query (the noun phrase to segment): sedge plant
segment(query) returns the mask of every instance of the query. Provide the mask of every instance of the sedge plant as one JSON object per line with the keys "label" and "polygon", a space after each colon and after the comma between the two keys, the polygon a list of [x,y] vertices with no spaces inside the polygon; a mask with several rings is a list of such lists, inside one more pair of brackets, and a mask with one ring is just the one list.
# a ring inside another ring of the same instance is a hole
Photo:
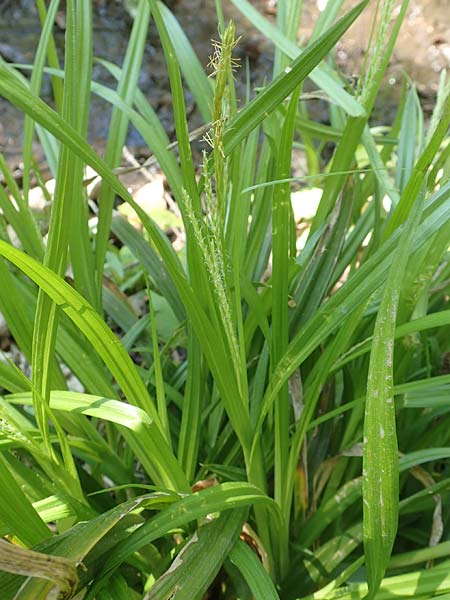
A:
{"label": "sedge plant", "polygon": [[[278,0],[276,22],[270,22],[246,0],[231,0],[245,18],[274,44],[273,78],[243,100],[236,91],[235,26],[226,22],[221,0],[215,0],[219,27],[210,65],[202,65],[172,12],[159,0],[140,0],[133,9],[134,22],[122,66],[93,55],[91,0],[68,0],[64,62],[61,66],[51,31],[60,2],[36,0],[42,31],[32,66],[0,63],[0,93],[24,114],[23,181],[20,187],[1,155],[0,309],[16,345],[31,367],[31,377],[6,358],[0,365],[0,528],[0,588],[4,600],[63,598],[92,600],[229,598],[236,599],[431,598],[450,595],[449,556],[449,327],[450,143],[450,87],[443,73],[433,114],[426,124],[414,85],[406,85],[394,122],[373,128],[370,120],[409,0],[378,0],[359,83],[351,89],[333,60],[333,48],[370,2],[364,0],[342,14],[343,1],[328,2],[306,46],[298,45],[297,34],[302,14],[302,0]],[[122,182],[122,152],[130,124],[139,131],[163,174],[180,217],[185,243],[181,254],[157,222],[134,200]],[[137,84],[150,22],[164,52],[171,89],[176,136],[172,141]],[[44,187],[43,176],[31,150],[38,139],[55,180],[46,238],[28,201],[32,178]],[[113,107],[102,159],[87,143],[91,94],[97,94]],[[321,200],[299,243],[292,190],[320,189]],[[184,96],[187,87],[205,124],[202,156],[194,155]],[[329,125],[313,122],[303,84],[309,77],[328,102]],[[84,167],[92,168],[102,181],[94,221]],[[115,210],[117,197],[132,207],[143,225],[139,231]],[[94,60],[117,80],[115,90],[91,79]],[[149,314],[137,315],[126,296],[137,290],[148,298]],[[292,153],[301,151],[310,170],[304,177],[292,178]],[[39,97],[44,74],[52,78],[53,107]],[[66,371],[76,377],[83,391],[72,389]],[[332,141],[333,157],[326,161],[321,150]]]}

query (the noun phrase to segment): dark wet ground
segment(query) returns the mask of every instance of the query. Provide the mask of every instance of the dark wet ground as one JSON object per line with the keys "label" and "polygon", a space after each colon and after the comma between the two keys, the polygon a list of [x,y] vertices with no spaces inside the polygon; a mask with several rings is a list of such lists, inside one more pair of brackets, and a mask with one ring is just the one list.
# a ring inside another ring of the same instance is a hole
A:
{"label": "dark wet ground", "polygon": [[[425,110],[429,111],[432,107],[439,79],[439,72],[450,65],[450,0],[411,0],[409,9],[375,116],[376,120],[387,122],[392,119],[398,97],[402,75],[404,71],[416,82]],[[0,54],[10,62],[31,63],[41,30],[32,0],[0,0]],[[126,48],[131,22],[120,1],[95,1],[94,54],[121,65]],[[140,87],[157,111],[169,134],[173,133],[169,88],[163,59],[158,44],[155,29],[151,26],[140,78]],[[175,2],[174,11],[184,30],[192,42],[202,63],[206,66],[211,48],[211,38],[216,38],[214,0],[180,0]],[[244,20],[228,0],[223,1],[229,16],[236,20],[238,32],[243,36],[239,50],[241,56],[248,56],[251,64],[253,85],[258,85],[271,73],[271,45]],[[358,72],[370,28],[371,16],[368,10],[337,47],[337,58],[344,71],[350,75]],[[0,146],[12,167],[20,164],[22,115],[0,98]],[[90,130],[90,141],[100,151],[109,126],[109,113],[102,101],[94,97]],[[305,16],[300,33],[306,40],[319,14],[316,0],[304,0]],[[128,146],[136,155],[145,155],[143,144],[137,133],[131,131],[128,138]],[[191,96],[186,96],[192,129],[200,125]],[[62,49],[64,38],[64,20],[61,12],[55,34],[57,45]],[[256,0],[252,3],[269,16],[273,11],[273,0]],[[95,65],[93,78],[109,85],[114,84],[101,67]],[[323,120],[326,115],[320,102],[313,102],[310,107],[315,118]],[[48,81],[44,86],[44,97],[50,93]],[[356,0],[349,0],[348,5],[354,5]]]}

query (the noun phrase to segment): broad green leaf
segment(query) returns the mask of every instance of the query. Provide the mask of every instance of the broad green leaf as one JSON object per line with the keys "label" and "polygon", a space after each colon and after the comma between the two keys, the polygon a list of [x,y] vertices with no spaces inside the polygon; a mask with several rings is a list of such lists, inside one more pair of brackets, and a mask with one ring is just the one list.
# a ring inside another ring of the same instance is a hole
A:
{"label": "broad green leaf", "polygon": [[200,342],[193,332],[190,332],[187,351],[189,358],[187,367],[188,367],[180,432],[178,440],[178,456],[183,469],[186,474],[190,482],[193,477],[197,467],[198,455],[201,438],[201,412],[203,397],[203,392],[207,375],[207,371],[204,364]]}
{"label": "broad green leaf", "polygon": [[[434,598],[444,599],[450,596],[450,576],[448,570],[448,565],[439,566],[433,568],[419,571],[413,571],[409,573],[383,579],[376,600],[390,600],[395,597],[404,599],[411,598],[423,600]],[[327,600],[360,600],[367,598],[368,588],[366,583],[351,584],[351,585],[335,591],[331,593],[327,596]],[[298,596],[299,600],[314,600],[322,597],[318,591],[310,596],[304,597]]]}
{"label": "broad green leaf", "polygon": [[[63,433],[62,426],[47,406],[46,413],[53,424],[56,434],[50,438],[50,443],[55,443],[56,439],[60,442],[61,452],[64,462],[49,456],[45,450],[40,433],[26,416],[16,409],[2,397],[0,397],[0,407],[2,419],[5,424],[5,437],[15,442],[17,447],[29,453],[45,475],[47,479],[47,489],[43,494],[48,495],[52,481],[58,481],[58,490],[71,497],[77,498],[79,502],[84,501],[78,485],[77,477],[73,475],[72,470],[66,467],[66,456],[69,461],[73,461],[66,435]],[[32,484],[27,483],[32,476],[29,465],[22,466],[20,462],[13,462],[6,454],[5,459],[8,461],[18,483],[26,489],[31,498],[35,497]],[[67,428],[70,430],[70,423]]]}
{"label": "broad green leaf", "polygon": [[427,462],[438,461],[449,458],[450,456],[450,448],[428,448],[411,452],[401,457],[401,470],[405,470],[410,468]]}
{"label": "broad green leaf", "polygon": [[16,342],[26,358],[31,361],[32,320],[32,318],[27,318],[26,309],[26,303],[14,279],[7,266],[6,262],[2,259],[0,262],[0,277],[9,293],[0,293],[0,309],[10,331],[14,336]]}
{"label": "broad green leaf", "polygon": [[[38,9],[42,17],[45,15],[45,20],[34,60],[30,83],[30,89],[34,95],[39,95],[41,87],[46,57],[47,53],[51,61],[52,45],[53,40],[52,31],[56,15],[59,5],[59,0],[53,0],[47,9],[42,1],[37,1]],[[23,186],[25,201],[28,202],[28,195],[30,183],[32,160],[32,149],[33,137],[35,125],[31,117],[26,116],[24,121],[23,144],[24,169]],[[36,247],[39,252],[35,257],[42,258],[42,242]]]}
{"label": "broad green leaf", "polygon": [[1,359],[0,362],[0,386],[5,389],[13,393],[23,391],[27,391],[31,389],[31,385],[29,381],[25,378],[20,375],[17,371],[12,364],[4,363]]}
{"label": "broad green leaf", "polygon": [[238,540],[233,547],[230,553],[230,560],[239,570],[242,574],[248,585],[253,595],[256,600],[279,600],[279,596],[273,583],[269,575],[264,568],[261,562],[253,550],[246,544],[242,541]]}
{"label": "broad green leaf", "polygon": [[[68,284],[48,269],[5,242],[0,241],[0,253],[13,262],[41,287],[78,327],[92,344],[118,382],[131,404],[140,407],[151,418],[155,452],[152,459],[146,461],[147,468],[151,469],[152,475],[156,477],[166,485],[181,489],[185,489],[187,485],[185,478],[172,452],[168,447],[162,436],[158,414],[140,376],[120,342],[107,326],[95,310]],[[147,454],[144,443],[140,454]],[[137,444],[142,443],[137,440]]]}
{"label": "broad green leaf", "polygon": [[97,596],[97,600],[141,600],[141,594],[139,594],[128,586],[124,577],[119,574],[115,574],[108,583],[108,588],[101,591]]}
{"label": "broad green leaf", "polygon": [[[87,389],[91,393],[105,394],[109,397],[115,397],[117,393],[114,389],[110,378],[107,374],[102,362],[89,342],[77,329],[71,321],[62,314],[60,319],[56,344],[56,351],[64,363],[69,366],[71,370]],[[29,334],[31,338],[32,320],[34,316],[36,304],[36,296],[34,284],[28,285],[26,281],[15,280],[24,306],[24,313],[21,318],[27,313],[29,317]],[[56,371],[54,386],[63,390],[66,384],[62,374]],[[11,293],[12,299],[17,301],[16,306],[20,305],[15,294]],[[12,283],[8,287],[10,291],[14,288]]]}
{"label": "broad green leaf", "polygon": [[161,359],[159,351],[158,336],[155,314],[154,304],[151,292],[148,286],[147,292],[150,311],[151,329],[153,352],[153,367],[155,379],[156,397],[158,414],[162,425],[164,434],[167,443],[171,448],[171,435],[168,417],[164,382],[164,378],[162,370]]}
{"label": "broad green leaf", "polygon": [[374,175],[377,180],[380,187],[380,194],[383,196],[388,195],[393,205],[396,206],[399,200],[399,194],[397,189],[391,181],[386,167],[377,148],[376,142],[368,126],[365,127],[362,138],[363,143],[373,170]]}
{"label": "broad green leaf", "polygon": [[[72,168],[76,174],[72,183],[73,188],[71,192],[73,196],[71,217],[69,231],[69,239],[70,259],[74,276],[75,286],[85,297],[91,303],[95,303],[96,297],[95,274],[95,259],[89,224],[90,211],[88,205],[87,191],[82,184],[84,173],[84,162],[75,154]],[[68,70],[74,70],[76,82],[76,92],[72,91],[71,100],[74,106],[74,114],[73,123],[82,136],[87,140],[89,128],[92,68],[93,38],[93,22],[92,7],[89,1],[85,0],[75,6],[75,28],[67,33],[68,38],[76,38],[72,48],[73,56],[70,67],[66,59],[64,88],[67,86]],[[70,45],[67,40],[66,48]]]}
{"label": "broad green leaf", "polygon": [[[53,495],[33,503],[33,506],[45,523],[50,523],[71,516],[78,516],[73,506],[74,500],[60,494],[56,495]],[[85,513],[85,518],[87,519],[92,518],[93,514],[85,505],[79,505],[80,511]]]}
{"label": "broad green leaf", "polygon": [[[290,248],[292,244],[291,236],[292,208],[290,202],[290,183],[284,183],[273,197],[272,214],[272,263],[273,267],[272,284],[272,307],[271,322],[272,330],[270,354],[272,368],[276,365],[288,346],[289,329],[287,309],[288,305]],[[288,523],[291,501],[287,492],[286,465],[289,453],[289,435],[291,408],[288,393],[288,387],[286,384],[279,393],[274,412],[274,498],[282,508],[286,524]],[[295,119],[300,91],[300,85],[292,93],[281,130],[276,167],[276,176],[280,179],[286,178],[290,173],[292,158],[292,149],[295,127]],[[282,541],[288,548],[288,531],[278,532]],[[267,127],[272,126],[272,122],[268,120]]]}
{"label": "broad green leaf", "polygon": [[389,569],[393,569],[405,567],[410,567],[411,565],[423,563],[441,558],[448,558],[450,551],[450,541],[446,541],[434,546],[420,549],[394,555],[391,559],[388,565]]}
{"label": "broad green leaf", "polygon": [[[145,140],[168,180],[172,191],[177,200],[181,199],[182,178],[181,171],[174,154],[170,149],[170,141],[156,113],[143,93],[137,88],[134,99],[136,111],[132,109],[129,105],[123,102],[118,94],[108,88],[92,81],[92,91],[112,104],[129,116],[130,120]],[[118,80],[121,75],[121,69],[115,65],[103,59],[97,59],[98,63],[102,65]]]}
{"label": "broad green leaf", "polygon": [[175,600],[201,600],[206,592],[208,587],[216,575],[240,534],[247,511],[243,509],[226,511],[216,519],[199,527],[190,539],[177,555],[168,569],[156,582],[142,600],[164,600],[169,597]]}
{"label": "broad green leaf", "polygon": [[343,190],[341,195],[338,199],[323,233],[319,238],[310,261],[306,265],[294,285],[290,287],[291,294],[297,304],[290,316],[290,331],[296,330],[312,316],[322,303],[327,294],[336,265],[336,257],[342,254],[342,249],[349,226],[355,195],[354,185],[350,181]]}
{"label": "broad green leaf", "polygon": [[367,392],[364,422],[363,483],[363,514],[365,561],[371,599],[375,597],[390,557],[397,530],[399,492],[398,473],[398,455],[393,388],[394,368],[394,337],[399,298],[414,236],[422,213],[424,195],[420,194],[410,214],[397,248],[396,259],[389,272],[375,324],[367,383]]}
{"label": "broad green leaf", "polygon": [[423,118],[416,90],[413,87],[408,94],[405,105],[400,133],[395,184],[400,193],[403,192],[412,173],[416,157],[421,151],[421,149],[418,138],[421,118]]}

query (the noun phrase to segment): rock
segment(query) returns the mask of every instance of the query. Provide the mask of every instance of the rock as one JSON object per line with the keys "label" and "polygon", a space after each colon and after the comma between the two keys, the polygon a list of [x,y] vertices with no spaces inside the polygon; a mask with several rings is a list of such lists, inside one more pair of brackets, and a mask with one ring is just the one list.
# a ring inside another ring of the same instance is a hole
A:
{"label": "rock", "polygon": [[97,200],[100,192],[102,180],[98,175],[94,169],[93,169],[88,165],[85,167],[84,180],[86,187],[88,197],[93,200]]}
{"label": "rock", "polygon": [[293,208],[294,216],[296,223],[305,220],[310,220],[314,217],[321,198],[322,192],[321,188],[307,188],[295,192],[291,194],[291,199]]}
{"label": "rock", "polygon": [[134,199],[138,205],[149,213],[153,210],[159,209],[161,210],[166,208],[166,203],[164,199],[164,176],[155,176],[152,182],[147,183],[140,187],[134,195]]}
{"label": "rock", "polygon": [[[157,176],[150,182],[145,184],[136,191],[134,195],[134,200],[147,214],[151,215],[156,213],[160,213],[167,210],[167,206],[164,197],[164,176]],[[119,206],[118,210],[122,215],[126,216],[130,223],[134,226],[140,228],[141,225],[140,220],[135,211],[126,203],[124,203]]]}
{"label": "rock", "polygon": [[9,330],[6,321],[1,313],[0,314],[0,338],[2,338],[8,335],[9,335]]}
{"label": "rock", "polygon": [[[28,198],[30,209],[35,212],[43,212],[47,207],[49,203],[48,202],[41,187],[37,186],[29,190],[29,194]],[[50,196],[53,196],[55,188],[55,179],[50,179],[44,184]]]}

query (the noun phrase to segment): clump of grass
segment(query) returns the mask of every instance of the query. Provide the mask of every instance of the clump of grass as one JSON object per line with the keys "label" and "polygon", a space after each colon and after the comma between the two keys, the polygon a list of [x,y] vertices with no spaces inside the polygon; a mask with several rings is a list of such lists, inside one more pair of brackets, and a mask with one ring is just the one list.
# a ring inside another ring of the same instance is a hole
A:
{"label": "clump of grass", "polygon": [[[64,69],[58,63],[51,32],[59,2],[37,2],[43,30],[33,66],[0,64],[0,93],[26,114],[23,189],[18,187],[3,157],[0,164],[6,186],[1,188],[0,309],[19,348],[33,368],[29,379],[11,361],[0,362],[0,478],[2,482],[0,572],[2,598],[190,599],[205,597],[274,599],[432,597],[450,592],[448,569],[448,391],[449,313],[449,141],[450,103],[445,74],[428,130],[414,88],[406,89],[394,122],[381,129],[370,127],[370,117],[408,2],[381,0],[362,79],[352,92],[328,55],[366,6],[366,0],[336,21],[339,3],[329,3],[304,49],[295,44],[302,2],[279,0],[276,27],[244,0],[232,1],[275,45],[274,77],[252,98],[238,103],[234,86],[235,25],[226,25],[220,0],[216,2],[221,38],[214,46],[209,77],[168,7],[154,0],[139,1],[123,67],[97,59],[118,81],[114,91],[91,81],[92,51],[91,3],[68,0]],[[182,255],[121,183],[120,157],[130,123],[138,129],[163,172],[182,218],[186,243]],[[166,59],[172,94],[176,139],[173,144],[137,85],[150,16],[154,19]],[[302,250],[297,250],[297,225],[291,203],[292,151],[304,151],[312,171],[300,182],[306,192],[311,181],[323,191],[313,220],[302,225],[309,233]],[[44,181],[32,154],[33,135],[40,141],[56,181],[46,244],[27,202],[32,173]],[[100,95],[113,106],[104,160],[86,142],[91,92]],[[208,131],[200,171],[194,161],[184,99],[184,85],[192,92]],[[310,76],[329,100],[330,126],[311,121],[302,84]],[[87,164],[102,178],[97,224],[93,228],[83,171]],[[138,231],[113,211],[116,195],[132,206],[145,229]],[[130,312],[126,292],[136,288],[149,297],[149,316]],[[51,73],[56,109],[39,99],[42,74]],[[113,269],[122,294],[104,284],[105,261],[120,261]],[[78,378],[85,392],[69,390],[62,365]],[[320,151],[330,139],[336,143],[332,159],[325,164]],[[111,246],[111,229],[122,248]],[[63,279],[71,267],[73,286]],[[20,73],[31,68],[30,81]]]}

